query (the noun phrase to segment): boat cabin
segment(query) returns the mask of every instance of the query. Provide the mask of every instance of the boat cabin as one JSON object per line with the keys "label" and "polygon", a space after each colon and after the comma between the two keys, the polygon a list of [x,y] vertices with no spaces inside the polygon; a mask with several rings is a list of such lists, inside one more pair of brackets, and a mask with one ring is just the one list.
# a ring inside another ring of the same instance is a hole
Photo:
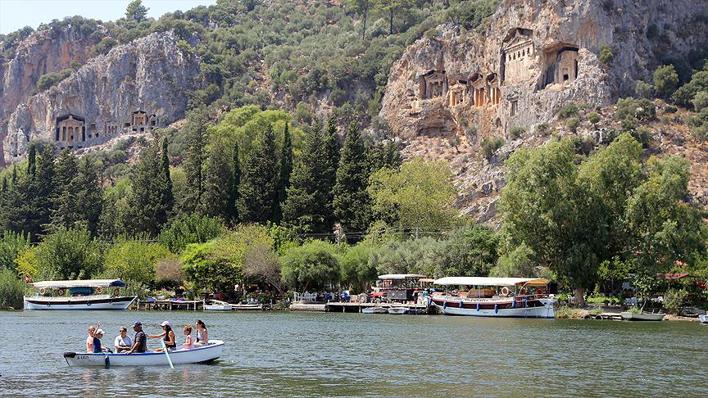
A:
{"label": "boat cabin", "polygon": [[[488,299],[499,297],[534,296],[545,296],[549,294],[548,289],[549,281],[541,278],[474,277],[448,277],[435,280],[433,284],[443,286],[449,295],[465,298]],[[450,291],[451,286],[455,288]]]}
{"label": "boat cabin", "polygon": [[101,295],[116,296],[120,295],[120,289],[126,287],[126,283],[119,279],[113,279],[97,280],[74,280],[52,281],[37,282],[32,284],[36,293],[40,296],[62,296],[77,297]]}
{"label": "boat cabin", "polygon": [[373,288],[372,299],[380,301],[388,301],[401,302],[416,301],[419,293],[428,288],[432,285],[433,281],[425,275],[417,274],[385,274],[379,276],[375,287]]}

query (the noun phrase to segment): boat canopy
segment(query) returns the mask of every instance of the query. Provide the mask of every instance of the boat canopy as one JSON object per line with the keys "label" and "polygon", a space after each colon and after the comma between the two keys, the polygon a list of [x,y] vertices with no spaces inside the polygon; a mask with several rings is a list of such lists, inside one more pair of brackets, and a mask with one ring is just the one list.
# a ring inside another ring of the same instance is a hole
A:
{"label": "boat canopy", "polygon": [[435,285],[453,285],[476,286],[515,286],[519,285],[534,286],[545,286],[549,284],[548,280],[540,278],[519,278],[497,277],[446,277],[435,280]]}
{"label": "boat canopy", "polygon": [[94,279],[92,280],[72,280],[50,281],[45,281],[33,283],[34,288],[48,288],[52,289],[86,287],[90,288],[105,287],[125,287],[126,285],[121,279]]}
{"label": "boat canopy", "polygon": [[383,274],[385,275],[380,275],[379,274],[378,279],[383,280],[392,280],[413,279],[426,278],[427,276],[426,275],[416,274]]}

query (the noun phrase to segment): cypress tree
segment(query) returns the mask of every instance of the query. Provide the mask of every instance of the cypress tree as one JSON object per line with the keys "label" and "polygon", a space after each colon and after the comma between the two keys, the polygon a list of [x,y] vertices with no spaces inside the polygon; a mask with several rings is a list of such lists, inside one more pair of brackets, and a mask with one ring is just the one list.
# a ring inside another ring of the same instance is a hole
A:
{"label": "cypress tree", "polygon": [[333,114],[328,120],[326,133],[324,139],[324,148],[323,169],[321,181],[325,204],[326,205],[325,222],[328,231],[333,225],[335,221],[333,204],[334,196],[334,187],[336,183],[336,176],[339,160],[340,147],[338,142],[336,120]]}
{"label": "cypress tree", "polygon": [[77,217],[80,222],[84,223],[91,234],[95,236],[98,232],[99,222],[103,207],[103,190],[100,181],[99,174],[94,165],[90,160],[86,158],[79,162],[77,177],[73,180],[78,188],[76,195]]}
{"label": "cypress tree", "polygon": [[233,186],[231,192],[233,197],[230,199],[229,206],[230,218],[234,224],[239,222],[239,215],[237,206],[239,195],[241,175],[240,159],[239,148],[237,141],[234,145],[232,154],[233,172]]}
{"label": "cypress tree", "polygon": [[290,178],[292,171],[293,164],[292,139],[288,123],[286,122],[283,134],[283,144],[281,149],[280,164],[280,171],[278,187],[277,212],[275,219],[275,223],[280,223],[282,216],[282,206],[283,206],[287,196],[287,189],[290,185]]}
{"label": "cypress tree", "polygon": [[230,221],[232,209],[232,201],[234,197],[233,190],[234,189],[232,155],[226,146],[218,143],[212,146],[205,171],[204,184],[204,192],[202,196],[201,213],[207,215],[221,218],[226,221]]}
{"label": "cypress tree", "polygon": [[370,205],[370,198],[367,192],[369,173],[369,165],[365,146],[356,123],[352,122],[349,127],[341,153],[340,163],[337,171],[333,205],[336,218],[342,225],[346,234],[351,236],[351,232],[364,232],[368,228],[371,216]]}
{"label": "cypress tree", "polygon": [[38,157],[33,153],[31,165],[28,165],[28,173],[22,194],[24,202],[23,206],[25,223],[23,231],[30,234],[31,240],[36,241],[42,235],[50,223],[54,197],[54,161],[53,148],[47,145],[42,150],[42,154]]}
{"label": "cypress tree", "polygon": [[34,176],[36,172],[36,143],[35,145],[34,143],[29,145],[27,160],[28,160],[27,171],[27,177],[29,178]]}
{"label": "cypress tree", "polygon": [[241,220],[247,222],[264,223],[268,221],[273,221],[276,210],[278,167],[276,157],[275,135],[270,124],[268,124],[251,151],[246,157],[239,187],[239,194],[238,209]]}
{"label": "cypress tree", "polygon": [[327,165],[324,137],[319,125],[308,130],[303,143],[302,153],[294,167],[290,181],[290,186],[287,190],[287,196],[283,208],[283,220],[284,224],[304,233],[324,233],[330,231],[329,216],[331,212],[331,202],[328,202],[327,190],[322,180],[323,173]]}
{"label": "cypress tree", "polygon": [[188,120],[185,129],[185,134],[187,141],[187,155],[185,161],[184,168],[186,176],[186,186],[185,199],[181,210],[187,212],[194,212],[201,202],[201,197],[203,193],[203,173],[205,158],[206,130],[206,126],[208,122],[208,115],[206,109],[201,108],[191,112],[188,116]]}
{"label": "cypress tree", "polygon": [[170,173],[170,165],[168,149],[168,145],[167,138],[163,138],[162,143],[161,157],[162,173],[162,181],[163,187],[162,191],[163,199],[162,197],[163,203],[167,206],[168,212],[168,216],[172,212],[174,204],[173,186]]}
{"label": "cypress tree", "polygon": [[138,233],[143,232],[155,237],[168,219],[169,205],[165,202],[164,191],[164,174],[157,145],[154,144],[143,150],[131,176],[132,190],[130,201],[131,222],[133,231]]}

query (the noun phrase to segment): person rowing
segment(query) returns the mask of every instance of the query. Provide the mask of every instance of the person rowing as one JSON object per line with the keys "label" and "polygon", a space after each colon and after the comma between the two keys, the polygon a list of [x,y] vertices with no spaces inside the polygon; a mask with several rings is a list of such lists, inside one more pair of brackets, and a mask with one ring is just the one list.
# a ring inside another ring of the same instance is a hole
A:
{"label": "person rowing", "polygon": [[[163,321],[160,326],[163,328],[163,332],[156,335],[151,335],[147,337],[152,338],[162,338],[164,341],[166,349],[176,349],[176,338],[173,330],[169,321]],[[155,350],[156,351],[163,351],[162,347]]]}

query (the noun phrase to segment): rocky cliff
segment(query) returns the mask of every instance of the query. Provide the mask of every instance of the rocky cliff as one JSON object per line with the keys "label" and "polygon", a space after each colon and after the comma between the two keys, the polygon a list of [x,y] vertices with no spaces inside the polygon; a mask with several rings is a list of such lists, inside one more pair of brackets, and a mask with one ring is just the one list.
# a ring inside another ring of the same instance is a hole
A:
{"label": "rocky cliff", "polygon": [[[56,142],[57,146],[82,147],[98,144],[124,132],[146,132],[156,127],[164,126],[182,117],[186,108],[188,94],[196,85],[195,79],[199,71],[199,61],[197,57],[179,48],[175,35],[168,33],[155,33],[127,44],[113,48],[108,54],[92,58],[63,81],[43,92],[25,98],[13,92],[29,92],[37,79],[36,66],[38,62],[48,62],[53,56],[45,57],[39,49],[22,56],[22,46],[34,49],[32,43],[24,43],[5,71],[6,82],[3,95],[4,107],[3,122],[0,126],[4,162],[8,163],[24,155],[29,140],[40,139]],[[67,60],[85,57],[85,51],[72,48],[62,49],[62,41],[50,40],[48,54],[65,51]],[[64,63],[53,61],[57,66],[41,71],[61,69]],[[18,83],[17,78],[31,76]],[[36,39],[31,36],[26,41]]]}
{"label": "rocky cliff", "polygon": [[[541,131],[553,124],[560,109],[571,103],[583,104],[586,109],[606,107],[619,97],[632,94],[637,80],[650,81],[652,69],[671,59],[686,59],[691,50],[704,48],[708,34],[708,2],[697,0],[679,0],[675,1],[647,0],[568,1],[562,0],[505,0],[487,22],[474,31],[466,32],[453,25],[440,26],[434,38],[428,35],[414,43],[392,67],[380,113],[394,134],[407,142],[406,155],[449,159],[453,167],[461,193],[460,206],[483,221],[493,217],[496,194],[503,184],[503,171],[497,162],[520,145],[538,145],[546,139]],[[486,137],[501,137],[507,142],[490,164],[480,156],[480,145]]]}

